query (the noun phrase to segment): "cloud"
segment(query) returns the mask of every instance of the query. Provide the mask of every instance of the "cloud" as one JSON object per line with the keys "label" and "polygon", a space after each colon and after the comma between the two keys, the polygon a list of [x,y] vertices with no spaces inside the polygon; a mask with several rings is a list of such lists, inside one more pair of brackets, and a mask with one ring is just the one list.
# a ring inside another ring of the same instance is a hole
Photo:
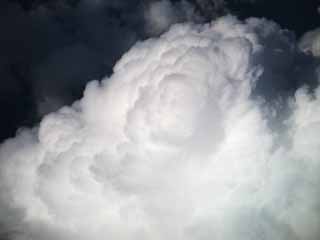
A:
{"label": "cloud", "polygon": [[[199,6],[197,2],[183,0],[179,1],[159,0],[156,1],[152,1],[148,4],[146,4],[144,12],[145,24],[145,30],[148,35],[152,36],[156,36],[166,31],[174,24],[181,22],[189,22],[198,23],[214,19],[213,18],[207,19],[199,10]],[[216,10],[211,12],[216,13]]]}
{"label": "cloud", "polygon": [[[295,41],[275,24],[265,20],[251,19],[241,22],[230,15],[209,24],[202,25],[190,24],[175,25],[170,31],[159,37],[135,44],[114,67],[112,76],[105,78],[102,82],[92,81],[87,85],[83,98],[72,105],[44,117],[38,127],[21,130],[16,137],[8,140],[0,146],[0,222],[4,233],[16,240],[85,239],[222,239],[226,240],[259,239],[293,239],[316,240],[319,236],[320,213],[319,209],[320,105],[320,89],[316,88],[311,92],[305,87],[296,91],[294,95],[286,100],[285,109],[275,106],[270,107],[255,97],[254,93],[260,81],[274,81],[262,73],[275,66],[286,68],[283,64],[298,49],[292,47]],[[271,123],[275,119],[282,122],[278,125]]]}
{"label": "cloud", "polygon": [[[282,26],[293,29],[299,34],[315,26],[317,15],[316,8],[319,4],[312,0],[308,5],[301,3],[293,4],[292,12],[298,11],[302,13],[308,13],[303,25],[297,18],[292,18],[295,14],[280,14],[287,9],[287,5],[272,1],[261,1],[239,0],[235,1],[209,0],[152,0],[148,1],[134,0],[60,0],[56,1],[46,0],[29,1],[21,0],[5,0],[0,2],[0,27],[3,31],[0,42],[0,69],[2,85],[1,90],[0,106],[8,113],[0,119],[0,124],[3,128],[0,137],[1,141],[9,136],[13,136],[19,126],[32,126],[40,121],[42,116],[62,106],[79,99],[87,81],[101,78],[112,73],[112,67],[120,56],[125,52],[136,42],[151,37],[156,37],[169,29],[172,24],[188,21],[195,23],[204,23],[230,12],[245,17],[259,14],[268,18],[277,19]],[[273,75],[277,71],[277,76],[267,78],[280,79],[276,85],[287,84],[289,78],[295,78],[296,74],[285,73],[278,74],[278,70],[271,69],[264,72]],[[67,60],[59,62],[60,57]],[[301,59],[295,55],[294,60]]]}
{"label": "cloud", "polygon": [[147,32],[153,33],[154,34],[158,34],[163,32],[169,28],[172,24],[177,22],[179,19],[178,15],[171,2],[167,0],[163,0],[161,1],[157,1],[152,3],[146,11],[145,15],[147,27]]}
{"label": "cloud", "polygon": [[299,45],[302,51],[309,53],[316,57],[320,57],[320,30],[319,28],[308,32],[303,35],[300,41]]}

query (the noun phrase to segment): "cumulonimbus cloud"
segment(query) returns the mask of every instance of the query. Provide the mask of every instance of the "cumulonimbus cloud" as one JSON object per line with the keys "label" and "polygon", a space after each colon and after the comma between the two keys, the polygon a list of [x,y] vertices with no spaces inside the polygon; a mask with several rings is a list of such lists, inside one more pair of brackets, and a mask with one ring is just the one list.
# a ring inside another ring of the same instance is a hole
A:
{"label": "cumulonimbus cloud", "polygon": [[[115,65],[113,75],[101,82],[93,81],[87,85],[83,98],[72,105],[45,116],[37,128],[21,130],[15,138],[7,140],[0,149],[0,223],[13,239],[19,240],[76,239],[140,239],[177,239],[204,240],[208,239],[241,240],[292,239],[315,240],[319,238],[320,212],[319,200],[320,188],[320,89],[316,88],[311,92],[305,87],[299,89],[293,96],[286,100],[285,112],[276,107],[270,108],[252,94],[260,81],[274,81],[262,73],[267,69],[281,67],[286,59],[280,57],[298,50],[291,38],[275,24],[265,20],[251,19],[242,22],[233,17],[228,16],[206,25],[185,24],[173,26],[168,32],[158,38],[138,43]],[[275,119],[282,123],[273,125]]]}

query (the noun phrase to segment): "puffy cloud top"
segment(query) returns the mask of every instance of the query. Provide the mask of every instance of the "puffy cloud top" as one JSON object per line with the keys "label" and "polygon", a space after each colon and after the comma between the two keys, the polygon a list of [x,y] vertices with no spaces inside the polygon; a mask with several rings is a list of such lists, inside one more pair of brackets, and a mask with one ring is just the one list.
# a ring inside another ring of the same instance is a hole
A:
{"label": "puffy cloud top", "polygon": [[[138,43],[114,66],[114,74],[100,82],[94,81],[88,84],[81,100],[43,118],[38,128],[21,131],[16,137],[5,142],[0,150],[0,222],[14,240],[75,239],[156,239],[216,239],[233,240],[294,239],[315,240],[319,238],[320,212],[319,208],[320,166],[320,88],[311,93],[305,88],[299,89],[287,105],[286,115],[278,109],[267,108],[262,102],[252,96],[259,81],[274,81],[262,73],[272,66],[284,67],[283,63],[293,51],[297,51],[291,38],[275,24],[264,20],[252,19],[242,22],[229,15],[207,25],[177,24],[159,38]],[[272,124],[272,118],[282,122],[281,127]]]}

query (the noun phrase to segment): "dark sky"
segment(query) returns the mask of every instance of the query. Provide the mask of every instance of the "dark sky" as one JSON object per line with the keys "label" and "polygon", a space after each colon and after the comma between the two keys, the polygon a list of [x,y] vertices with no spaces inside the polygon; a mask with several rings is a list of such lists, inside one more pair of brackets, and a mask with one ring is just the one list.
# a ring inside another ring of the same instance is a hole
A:
{"label": "dark sky", "polygon": [[[148,21],[145,17],[145,11],[153,1],[131,0],[101,0],[102,4],[93,6],[84,0],[1,0],[0,5],[0,68],[0,106],[2,110],[2,115],[0,119],[0,141],[13,136],[19,127],[26,126],[33,126],[43,115],[75,100],[80,98],[86,82],[95,79],[99,79],[112,72],[112,67],[118,58],[132,46],[135,42],[159,34],[148,30]],[[317,9],[320,3],[316,0],[230,0],[225,3],[221,1],[199,0],[187,0],[195,9],[197,15],[201,17],[201,21],[208,21],[216,17],[227,13],[231,13],[241,18],[245,18],[254,16],[272,19],[283,27],[292,30],[298,38],[307,31],[320,26],[320,21]]]}
{"label": "dark sky", "polygon": [[245,1],[238,0],[229,1],[229,6],[235,13],[237,15],[244,18],[249,16],[262,17],[269,19],[271,19],[281,25],[282,27],[287,28],[295,32],[299,36],[309,30],[314,28],[319,27],[320,20],[320,16],[317,10],[320,4],[319,0],[256,0],[253,4],[251,0]]}

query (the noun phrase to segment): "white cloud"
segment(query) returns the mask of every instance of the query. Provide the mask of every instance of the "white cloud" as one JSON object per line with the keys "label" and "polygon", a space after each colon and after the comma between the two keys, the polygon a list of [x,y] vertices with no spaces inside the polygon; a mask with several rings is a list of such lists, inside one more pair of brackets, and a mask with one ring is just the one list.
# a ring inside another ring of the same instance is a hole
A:
{"label": "white cloud", "polygon": [[[298,90],[290,105],[288,117],[283,129],[268,126],[270,112],[266,111],[262,104],[250,97],[258,81],[273,81],[262,76],[262,71],[279,60],[271,52],[281,51],[278,45],[269,44],[267,39],[281,39],[283,53],[288,51],[292,42],[279,27],[264,20],[251,19],[243,23],[230,16],[205,25],[176,25],[158,39],[151,39],[137,44],[114,66],[114,74],[100,83],[96,82],[89,83],[81,100],[45,117],[41,122],[39,128],[21,131],[17,137],[6,141],[0,148],[0,223],[17,232],[11,238],[20,240],[67,239],[213,239],[235,240],[292,239],[316,240],[320,233],[318,229],[320,222],[319,200],[320,114],[320,89],[315,90],[313,97],[304,89]],[[256,61],[268,56],[264,62]]]}

